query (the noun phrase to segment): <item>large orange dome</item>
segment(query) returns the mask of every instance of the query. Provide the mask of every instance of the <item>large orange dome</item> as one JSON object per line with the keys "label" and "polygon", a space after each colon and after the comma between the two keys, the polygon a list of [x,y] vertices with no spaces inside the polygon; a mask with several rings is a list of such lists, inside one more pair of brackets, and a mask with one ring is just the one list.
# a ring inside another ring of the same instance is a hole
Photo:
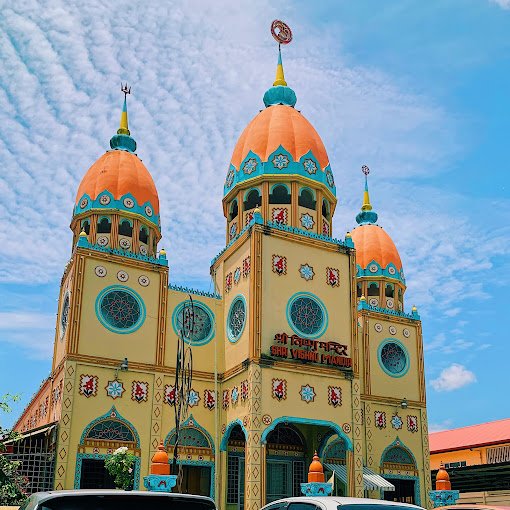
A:
{"label": "large orange dome", "polygon": [[268,161],[269,156],[281,146],[290,153],[295,161],[299,161],[301,157],[311,151],[323,170],[329,165],[329,159],[325,147],[319,135],[312,125],[302,114],[292,107],[285,105],[274,105],[263,110],[250,122],[241,135],[235,147],[232,157],[231,163],[237,170],[250,151],[259,156],[262,162]]}
{"label": "large orange dome", "polygon": [[396,247],[389,235],[378,225],[368,223],[359,226],[351,231],[351,235],[356,251],[356,263],[365,270],[372,261],[376,262],[382,269],[386,269],[389,264],[393,264],[398,271],[402,271],[402,263]]}
{"label": "large orange dome", "polygon": [[[84,197],[94,202],[103,192],[107,192],[115,200],[120,200],[124,195],[129,195],[137,201],[132,207],[134,212],[139,208],[143,207],[147,216],[159,215],[159,199],[155,184],[148,170],[136,155],[124,150],[113,150],[104,154],[89,168],[80,185],[76,197],[76,205],[79,209]],[[153,211],[146,209],[148,202]]]}

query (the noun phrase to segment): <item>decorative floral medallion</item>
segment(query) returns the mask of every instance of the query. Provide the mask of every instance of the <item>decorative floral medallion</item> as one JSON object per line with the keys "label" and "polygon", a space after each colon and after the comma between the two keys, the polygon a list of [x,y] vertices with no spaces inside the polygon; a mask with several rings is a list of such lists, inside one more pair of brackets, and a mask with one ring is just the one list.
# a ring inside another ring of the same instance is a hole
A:
{"label": "decorative floral medallion", "polygon": [[403,333],[404,337],[409,338],[410,336],[410,330],[406,328],[404,328]]}
{"label": "decorative floral medallion", "polygon": [[271,416],[267,414],[266,414],[262,416],[262,423],[267,426],[268,424],[269,426],[272,422],[273,421]]}
{"label": "decorative floral medallion", "polygon": [[254,158],[250,158],[245,162],[243,166],[243,170],[245,174],[249,175],[255,171],[257,167],[257,160]]}
{"label": "decorative floral medallion", "polygon": [[335,184],[333,174],[331,170],[327,168],[326,173],[326,179],[328,184],[331,188],[334,187]]}
{"label": "decorative floral medallion", "polygon": [[377,273],[379,268],[378,267],[376,264],[370,264],[368,268],[371,273]]}
{"label": "decorative floral medallion", "polygon": [[226,187],[230,188],[232,184],[234,179],[235,174],[233,169],[230,169],[227,174],[225,183]]}
{"label": "decorative floral medallion", "polygon": [[231,391],[231,397],[232,405],[236,405],[238,401],[239,397],[239,388],[236,386],[235,385]]}
{"label": "decorative floral medallion", "polygon": [[245,225],[249,225],[254,218],[254,212],[252,211],[250,211],[246,213],[245,220]]}
{"label": "decorative floral medallion", "polygon": [[380,323],[379,323],[375,323],[374,326],[375,331],[380,333],[381,331],[382,333],[383,327]]}
{"label": "decorative floral medallion", "polygon": [[141,246],[140,244],[140,254],[145,255],[147,255],[148,251],[146,246],[142,244]]}
{"label": "decorative floral medallion", "polygon": [[231,272],[230,272],[226,275],[225,280],[225,291],[228,293],[232,288],[233,277]]}
{"label": "decorative floral medallion", "polygon": [[305,403],[309,403],[314,402],[316,394],[314,388],[308,384],[304,386],[301,386],[300,394],[301,396],[301,400],[307,402]]}
{"label": "decorative floral medallion", "polygon": [[124,249],[129,249],[131,246],[131,242],[129,239],[125,238],[121,238],[119,242],[120,247]]}
{"label": "decorative floral medallion", "polygon": [[242,401],[246,401],[248,398],[249,391],[248,388],[248,382],[247,380],[243,380],[241,383],[240,390],[240,396]]}
{"label": "decorative floral medallion", "polygon": [[418,432],[418,420],[417,416],[408,415],[407,418],[407,430],[413,433]]}
{"label": "decorative floral medallion", "polygon": [[373,297],[369,299],[369,305],[374,307],[378,307],[379,303],[379,300],[377,298]]}
{"label": "decorative floral medallion", "polygon": [[84,396],[88,398],[94,396],[94,398],[97,394],[98,380],[98,376],[85,375],[81,375],[80,380],[79,393]]}
{"label": "decorative floral medallion", "polygon": [[151,207],[147,205],[146,207],[145,205],[145,213],[148,217],[152,217],[153,213],[153,211]]}
{"label": "decorative floral medallion", "polygon": [[100,265],[95,267],[95,272],[96,276],[101,277],[101,278],[106,276],[107,275],[107,271],[105,267]]}
{"label": "decorative floral medallion", "polygon": [[315,174],[317,170],[317,166],[315,162],[311,159],[305,159],[303,163],[303,164],[305,171],[311,175]]}
{"label": "decorative floral medallion", "polygon": [[139,403],[147,401],[148,395],[148,388],[149,384],[147,382],[133,381],[132,386],[131,399]]}
{"label": "decorative floral medallion", "polygon": [[128,281],[129,277],[128,273],[126,271],[120,270],[117,274],[117,279],[122,282],[124,282]]}
{"label": "decorative floral medallion", "polygon": [[83,198],[80,203],[80,208],[85,208],[88,204],[88,200],[87,198]]}
{"label": "decorative floral medallion", "polygon": [[334,407],[338,407],[342,405],[342,392],[340,387],[332,386],[328,386],[328,404]]}
{"label": "decorative floral medallion", "polygon": [[108,245],[109,243],[109,238],[105,236],[100,236],[98,237],[97,237],[96,241],[99,246],[104,247]]}
{"label": "decorative floral medallion", "polygon": [[396,271],[394,267],[393,266],[389,266],[387,270],[390,275],[395,275]]}
{"label": "decorative floral medallion", "polygon": [[323,218],[322,227],[322,234],[326,236],[329,236],[330,234],[330,226],[328,221],[324,219]]}
{"label": "decorative floral medallion", "polygon": [[284,379],[277,379],[273,378],[272,381],[272,397],[280,401],[286,399],[287,393],[287,381]]}
{"label": "decorative floral medallion", "polygon": [[306,213],[302,213],[300,219],[301,224],[304,229],[309,230],[313,229],[315,222],[313,218],[310,214]]}
{"label": "decorative floral medallion", "polygon": [[288,220],[288,212],[286,208],[272,208],[272,221],[279,224],[286,225]]}
{"label": "decorative floral medallion", "polygon": [[210,410],[214,409],[216,405],[216,395],[215,391],[211,390],[204,390],[204,407]]}
{"label": "decorative floral medallion", "polygon": [[237,222],[234,222],[230,225],[229,232],[230,239],[232,239],[236,236],[237,232]]}
{"label": "decorative floral medallion", "polygon": [[233,276],[234,284],[236,284],[237,285],[240,279],[241,275],[241,268],[239,267],[237,267],[234,272]]}
{"label": "decorative floral medallion", "polygon": [[309,265],[307,263],[301,265],[299,270],[301,277],[307,281],[313,280],[314,274],[313,267]]}
{"label": "decorative floral medallion", "polygon": [[173,385],[165,385],[164,390],[164,402],[169,405],[174,406],[176,403],[176,387]]}
{"label": "decorative floral medallion", "polygon": [[230,391],[228,390],[223,390],[222,397],[222,407],[223,409],[227,409],[229,407],[230,399]]}
{"label": "decorative floral medallion", "polygon": [[191,389],[188,394],[188,403],[190,407],[194,407],[198,405],[200,398],[199,393],[193,389]]}
{"label": "decorative floral medallion", "polygon": [[389,330],[390,334],[395,335],[397,332],[397,330],[395,326],[391,325],[390,327],[389,325]]}
{"label": "decorative floral medallion", "polygon": [[397,430],[399,430],[402,428],[403,422],[402,418],[397,414],[396,414],[392,416],[391,421],[392,427]]}
{"label": "decorative floral medallion", "polygon": [[350,424],[348,423],[344,423],[342,426],[342,430],[347,434],[349,434],[351,432],[352,428]]}
{"label": "decorative floral medallion", "polygon": [[393,299],[389,298],[387,298],[386,301],[386,307],[388,308],[392,308],[394,307],[394,303]]}
{"label": "decorative floral medallion", "polygon": [[121,381],[117,380],[112,380],[114,381],[108,381],[108,383],[106,387],[107,396],[111,397],[112,399],[121,398],[123,393],[125,390]]}
{"label": "decorative floral medallion", "polygon": [[106,194],[102,194],[99,200],[99,201],[101,205],[105,206],[109,204],[111,200],[110,196]]}
{"label": "decorative floral medallion", "polygon": [[248,277],[251,267],[251,261],[250,256],[249,256],[244,259],[243,260],[243,266],[242,273],[244,278]]}
{"label": "decorative floral medallion", "polygon": [[375,426],[380,429],[386,428],[386,413],[384,412],[379,411],[375,411],[374,419],[375,421]]}
{"label": "decorative floral medallion", "polygon": [[285,256],[282,256],[273,254],[272,257],[272,271],[278,275],[282,275],[287,274],[287,260]]}
{"label": "decorative floral medallion", "polygon": [[128,197],[126,197],[123,201],[124,206],[131,209],[132,208],[134,207],[135,203],[133,199]]}
{"label": "decorative floral medallion", "polygon": [[148,276],[144,275],[140,275],[138,279],[139,284],[144,287],[145,287],[149,286],[150,282],[150,280]]}
{"label": "decorative floral medallion", "polygon": [[289,158],[284,154],[278,154],[276,155],[275,155],[272,161],[274,166],[280,170],[284,169],[282,168],[287,168],[289,163]]}
{"label": "decorative floral medallion", "polygon": [[339,270],[335,268],[326,267],[326,283],[331,286],[335,287],[339,286],[340,281],[339,274]]}

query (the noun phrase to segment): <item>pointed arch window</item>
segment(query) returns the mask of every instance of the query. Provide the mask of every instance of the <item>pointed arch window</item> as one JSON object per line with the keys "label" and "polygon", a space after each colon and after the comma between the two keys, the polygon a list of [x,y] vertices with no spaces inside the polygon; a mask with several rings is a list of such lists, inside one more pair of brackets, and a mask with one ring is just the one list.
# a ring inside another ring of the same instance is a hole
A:
{"label": "pointed arch window", "polygon": [[130,221],[126,219],[122,220],[121,221],[119,227],[119,235],[130,237],[132,237],[132,234],[133,228]]}
{"label": "pointed arch window", "polygon": [[322,204],[322,215],[325,219],[329,221],[330,219],[330,206],[327,200],[323,199]]}
{"label": "pointed arch window", "polygon": [[139,240],[141,243],[148,244],[149,234],[148,236],[148,231],[146,227],[142,226],[140,229],[139,236]]}
{"label": "pointed arch window", "polygon": [[394,287],[393,285],[388,283],[385,287],[385,297],[393,298],[394,296]]}
{"label": "pointed arch window", "polygon": [[379,286],[377,282],[370,282],[368,286],[368,296],[379,296]]}
{"label": "pointed arch window", "polygon": [[82,231],[84,231],[88,236],[90,233],[90,221],[87,219],[82,222]]}
{"label": "pointed arch window", "polygon": [[357,283],[357,296],[359,299],[362,295],[362,285],[361,283]]}
{"label": "pointed arch window", "polygon": [[233,200],[230,207],[229,220],[230,222],[238,216],[238,202],[236,198],[235,200]]}
{"label": "pointed arch window", "polygon": [[101,234],[104,233],[111,233],[111,222],[109,218],[105,217],[104,217],[99,220],[97,229],[97,233]]}
{"label": "pointed arch window", "polygon": [[273,186],[271,193],[269,197],[269,204],[291,204],[291,195],[286,185],[281,184]]}
{"label": "pointed arch window", "polygon": [[87,433],[86,439],[128,442],[136,442],[133,432],[126,424],[118,420],[103,420],[94,425]]}
{"label": "pointed arch window", "polygon": [[261,197],[260,193],[258,189],[253,189],[248,192],[248,193],[244,202],[244,209],[245,211],[253,209],[256,207],[261,205]]}
{"label": "pointed arch window", "polygon": [[306,188],[303,188],[300,193],[298,201],[298,205],[309,209],[314,210],[316,209],[316,202],[312,191]]}

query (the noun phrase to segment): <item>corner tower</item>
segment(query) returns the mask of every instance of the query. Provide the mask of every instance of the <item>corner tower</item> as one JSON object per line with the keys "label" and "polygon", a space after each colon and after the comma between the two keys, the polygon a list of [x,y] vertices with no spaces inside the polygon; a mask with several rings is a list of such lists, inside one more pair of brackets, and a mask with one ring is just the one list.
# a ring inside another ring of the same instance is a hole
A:
{"label": "corner tower", "polygon": [[264,222],[286,225],[320,235],[331,236],[332,218],[336,204],[336,188],[327,153],[322,140],[312,125],[295,107],[297,100],[294,90],[288,86],[285,79],[280,48],[279,50],[276,77],[272,87],[265,92],[263,99],[265,107],[246,127],[235,146],[224,186],[223,210],[227,221],[227,244],[253,219],[255,209],[259,206]]}

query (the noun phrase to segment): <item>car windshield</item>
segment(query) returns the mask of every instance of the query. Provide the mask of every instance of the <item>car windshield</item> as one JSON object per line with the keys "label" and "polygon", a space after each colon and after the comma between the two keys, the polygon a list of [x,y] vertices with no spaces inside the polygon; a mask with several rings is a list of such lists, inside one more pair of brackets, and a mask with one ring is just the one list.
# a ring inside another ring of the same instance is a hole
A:
{"label": "car windshield", "polygon": [[338,505],[336,510],[411,510],[409,506],[394,504],[347,504],[343,505]]}
{"label": "car windshield", "polygon": [[119,493],[114,495],[81,495],[56,497],[43,502],[37,507],[43,510],[148,510],[215,510],[215,506],[213,502],[209,501],[183,497],[177,497],[166,495],[158,495],[154,494],[149,496]]}

